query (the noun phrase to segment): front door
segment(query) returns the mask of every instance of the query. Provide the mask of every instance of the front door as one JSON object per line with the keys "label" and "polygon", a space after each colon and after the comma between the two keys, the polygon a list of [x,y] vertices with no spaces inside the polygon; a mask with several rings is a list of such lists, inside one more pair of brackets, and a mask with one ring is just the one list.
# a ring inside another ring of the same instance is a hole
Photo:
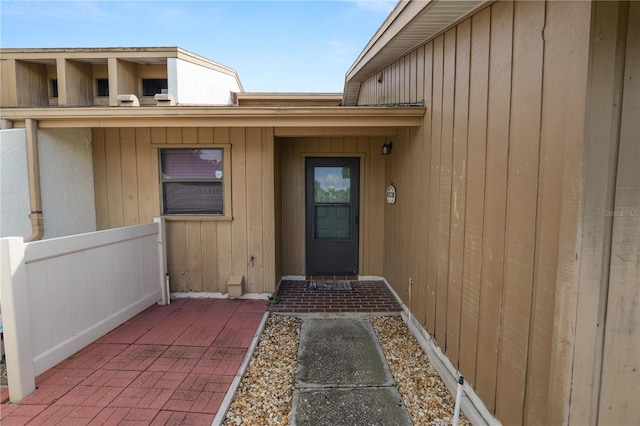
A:
{"label": "front door", "polygon": [[359,220],[359,158],[322,158],[308,157],[306,161],[306,264],[307,274],[358,274]]}

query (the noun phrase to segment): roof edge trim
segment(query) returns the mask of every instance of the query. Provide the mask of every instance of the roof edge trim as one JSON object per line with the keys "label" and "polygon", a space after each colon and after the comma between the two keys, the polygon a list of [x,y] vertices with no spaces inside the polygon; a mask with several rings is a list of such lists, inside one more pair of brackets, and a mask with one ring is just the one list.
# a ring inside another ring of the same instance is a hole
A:
{"label": "roof edge trim", "polygon": [[420,1],[400,0],[396,6],[369,41],[346,73],[347,81],[349,81],[354,74],[358,72],[361,67],[368,62],[368,59],[376,54],[385,47],[388,42],[405,28],[409,21],[417,16],[419,12],[431,5],[434,0]]}
{"label": "roof edge trim", "polygon": [[422,107],[342,107],[338,106],[262,107],[170,107],[147,107],[37,108],[18,108],[0,109],[0,117],[13,122],[16,127],[23,127],[22,123],[29,118],[37,120],[39,128],[70,127],[206,127],[212,126],[237,127],[276,127],[280,126],[295,127],[374,127],[421,126],[426,109]]}
{"label": "roof edge trim", "polygon": [[[396,7],[390,14],[348,70],[345,77],[344,98],[343,105],[350,106],[356,105],[359,94],[360,83],[389,64],[429,41],[466,18],[493,3],[496,0],[462,0],[458,1],[442,0],[400,0]],[[438,28],[427,33],[419,41],[406,36],[407,32],[413,27],[414,32],[426,23],[433,24]],[[449,14],[449,20],[445,23],[440,25],[437,21],[442,20],[443,11]]]}

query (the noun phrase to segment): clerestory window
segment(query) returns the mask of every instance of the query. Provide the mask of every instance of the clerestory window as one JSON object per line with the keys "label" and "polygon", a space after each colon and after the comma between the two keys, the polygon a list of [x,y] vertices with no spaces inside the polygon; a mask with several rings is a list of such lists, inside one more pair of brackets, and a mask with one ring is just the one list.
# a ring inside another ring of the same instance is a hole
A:
{"label": "clerestory window", "polygon": [[142,79],[143,92],[143,96],[153,96],[159,94],[168,93],[168,79]]}
{"label": "clerestory window", "polygon": [[100,97],[108,97],[109,95],[109,80],[107,79],[100,78],[96,80],[97,96]]}

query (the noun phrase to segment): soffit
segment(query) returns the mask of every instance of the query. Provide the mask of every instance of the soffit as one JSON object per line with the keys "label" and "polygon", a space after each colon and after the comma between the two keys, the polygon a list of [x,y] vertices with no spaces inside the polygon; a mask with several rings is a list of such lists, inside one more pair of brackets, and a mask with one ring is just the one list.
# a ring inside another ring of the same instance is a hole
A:
{"label": "soffit", "polygon": [[432,0],[428,1],[412,0],[400,1],[394,10],[373,37],[358,57],[346,74],[345,95],[345,105],[356,105],[359,88],[359,83],[376,73],[439,34],[463,18],[492,2],[491,0]]}
{"label": "soffit", "polygon": [[[166,65],[167,61],[167,57],[134,57],[130,58],[126,57],[118,57],[118,59],[128,62],[143,65]],[[64,57],[60,56],[60,58],[76,62],[83,63],[104,65],[108,65],[108,58],[104,57],[84,57],[66,56]],[[23,56],[25,57],[11,58],[19,61],[33,63],[49,65],[57,65],[57,58],[55,57],[39,58],[31,56]]]}

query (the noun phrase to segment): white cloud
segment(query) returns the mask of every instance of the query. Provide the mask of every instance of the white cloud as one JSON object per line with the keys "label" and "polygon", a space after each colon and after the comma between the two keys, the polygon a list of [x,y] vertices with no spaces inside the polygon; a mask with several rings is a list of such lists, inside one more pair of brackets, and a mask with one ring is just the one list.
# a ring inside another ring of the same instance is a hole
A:
{"label": "white cloud", "polygon": [[[333,168],[329,169],[321,169],[325,174],[320,176],[316,175],[315,180],[320,182],[323,189],[328,190],[332,189],[337,190],[342,190],[346,189],[350,187],[350,179],[345,179],[342,175],[342,168]],[[325,172],[325,170],[330,170]]]}

